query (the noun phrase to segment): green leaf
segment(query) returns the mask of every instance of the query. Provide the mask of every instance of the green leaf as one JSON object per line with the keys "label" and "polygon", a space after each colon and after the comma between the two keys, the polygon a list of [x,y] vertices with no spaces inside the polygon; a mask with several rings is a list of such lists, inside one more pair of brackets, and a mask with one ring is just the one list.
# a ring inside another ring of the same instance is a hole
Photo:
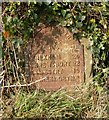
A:
{"label": "green leaf", "polygon": [[34,13],[34,18],[36,22],[38,18],[38,15]]}
{"label": "green leaf", "polygon": [[66,14],[66,10],[61,10],[62,15],[64,18]]}
{"label": "green leaf", "polygon": [[84,21],[86,17],[87,16],[82,16],[81,19],[81,21]]}
{"label": "green leaf", "polygon": [[72,16],[71,13],[68,13],[65,18],[66,19],[68,19]]}
{"label": "green leaf", "polygon": [[77,28],[81,28],[83,25],[83,23],[81,22],[77,22],[76,25]]}
{"label": "green leaf", "polygon": [[95,23],[96,20],[95,19],[91,19],[90,21],[91,23]]}
{"label": "green leaf", "polygon": [[101,91],[103,91],[103,87],[99,86],[97,86],[97,90],[100,94]]}

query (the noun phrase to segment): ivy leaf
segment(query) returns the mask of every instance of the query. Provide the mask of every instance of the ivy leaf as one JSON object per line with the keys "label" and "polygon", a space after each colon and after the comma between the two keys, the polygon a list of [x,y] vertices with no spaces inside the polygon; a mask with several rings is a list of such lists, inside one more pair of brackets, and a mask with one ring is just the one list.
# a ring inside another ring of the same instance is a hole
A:
{"label": "ivy leaf", "polygon": [[46,22],[49,23],[52,21],[52,17],[48,16],[46,16]]}
{"label": "ivy leaf", "polygon": [[67,14],[65,19],[69,19],[72,15],[69,13]]}
{"label": "ivy leaf", "polygon": [[86,17],[87,16],[82,16],[81,19],[81,21],[84,21]]}
{"label": "ivy leaf", "polygon": [[66,26],[67,22],[66,21],[61,19],[60,22],[62,26]]}
{"label": "ivy leaf", "polygon": [[37,21],[38,17],[38,15],[34,13],[34,20]]}
{"label": "ivy leaf", "polygon": [[66,14],[66,10],[61,10],[62,15],[64,18]]}
{"label": "ivy leaf", "polygon": [[91,19],[90,21],[91,23],[95,23],[95,19]]}
{"label": "ivy leaf", "polygon": [[101,91],[103,91],[103,87],[99,86],[97,86],[97,90],[100,94]]}
{"label": "ivy leaf", "polygon": [[83,25],[83,23],[81,22],[77,22],[76,25],[77,28],[81,28]]}

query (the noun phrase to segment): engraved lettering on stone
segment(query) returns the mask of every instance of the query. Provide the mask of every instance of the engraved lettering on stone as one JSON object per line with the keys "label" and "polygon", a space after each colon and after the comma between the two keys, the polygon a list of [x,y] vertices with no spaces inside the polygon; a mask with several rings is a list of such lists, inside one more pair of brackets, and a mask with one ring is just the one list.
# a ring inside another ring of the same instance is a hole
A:
{"label": "engraved lettering on stone", "polygon": [[[40,79],[44,77],[48,77],[46,79],[38,83],[39,88],[50,90],[60,89],[58,88],[63,87],[65,86],[63,85],[73,85],[74,83],[78,83],[77,84],[83,81],[84,77],[84,69],[83,49],[79,42],[74,40],[73,39],[71,34],[66,28],[60,27],[52,27],[48,26],[44,28],[39,32],[40,34],[40,38],[37,33],[36,38],[37,39],[39,39],[41,43],[39,44],[44,46],[42,47],[41,45],[41,48],[37,54],[35,53],[35,49],[38,47],[37,43],[31,43],[32,45],[31,49],[32,53],[29,55],[30,59],[29,63],[30,63],[32,75],[31,74],[31,78],[34,82],[36,79]],[[34,57],[31,56],[33,55]],[[42,38],[41,36],[42,34]]]}

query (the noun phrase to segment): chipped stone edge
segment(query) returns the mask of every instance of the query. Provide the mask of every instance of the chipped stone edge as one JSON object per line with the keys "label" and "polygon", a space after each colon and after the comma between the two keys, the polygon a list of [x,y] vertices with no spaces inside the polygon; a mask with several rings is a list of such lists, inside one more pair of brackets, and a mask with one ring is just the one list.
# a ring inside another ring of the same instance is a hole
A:
{"label": "chipped stone edge", "polygon": [[90,50],[88,48],[90,45],[90,40],[86,38],[82,38],[80,41],[82,46],[83,44],[84,48],[84,57],[85,71],[85,83],[88,82],[92,79],[92,61],[93,63],[92,58],[92,54]]}

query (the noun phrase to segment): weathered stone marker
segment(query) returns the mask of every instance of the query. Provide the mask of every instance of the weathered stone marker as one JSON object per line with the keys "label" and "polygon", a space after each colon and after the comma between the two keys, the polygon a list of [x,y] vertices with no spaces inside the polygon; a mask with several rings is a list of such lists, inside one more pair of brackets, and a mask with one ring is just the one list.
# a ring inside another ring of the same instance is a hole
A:
{"label": "weathered stone marker", "polygon": [[35,81],[45,77],[47,78],[37,83],[36,86],[37,88],[47,90],[56,90],[62,87],[70,87],[73,85],[77,85],[83,82],[84,82],[84,61],[83,46],[77,41],[72,38],[72,34],[68,31],[68,29],[63,27],[57,26],[48,26],[42,25],[42,26],[38,28],[35,35],[34,34],[34,39],[30,41],[28,49],[29,53],[28,52],[29,56],[28,62],[29,66],[29,79],[31,79],[31,81]]}

